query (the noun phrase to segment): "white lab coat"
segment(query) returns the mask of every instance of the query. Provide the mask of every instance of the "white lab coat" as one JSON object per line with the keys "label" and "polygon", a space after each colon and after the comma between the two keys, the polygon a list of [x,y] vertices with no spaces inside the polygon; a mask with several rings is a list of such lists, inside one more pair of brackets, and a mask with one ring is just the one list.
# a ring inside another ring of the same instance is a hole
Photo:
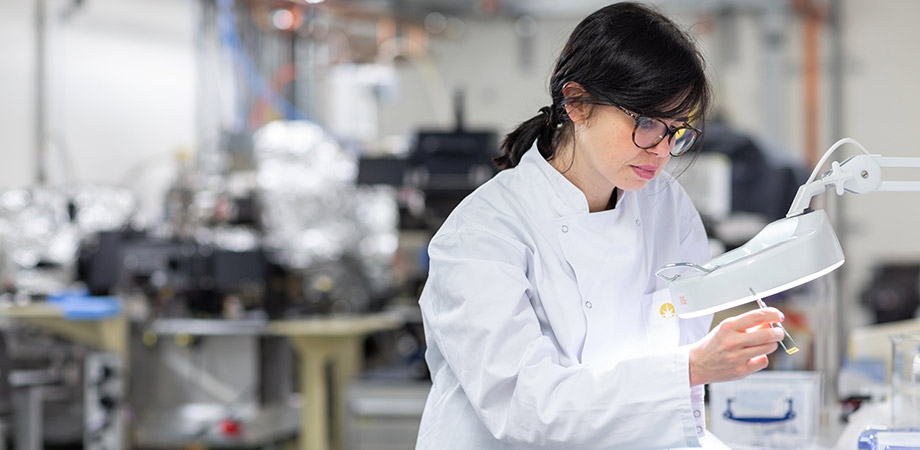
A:
{"label": "white lab coat", "polygon": [[471,194],[452,213],[429,244],[430,274],[420,300],[428,349],[426,355],[433,383],[423,414],[417,450],[487,450],[534,448],[593,449],[697,447],[706,442],[702,386],[689,386],[688,346],[708,332],[712,316],[689,320],[678,320],[664,285],[653,273],[668,262],[706,262],[709,258],[707,239],[700,219],[684,190],[665,172],[637,192],[625,192],[615,209],[589,214],[585,195],[531,148],[516,168],[505,170]]}

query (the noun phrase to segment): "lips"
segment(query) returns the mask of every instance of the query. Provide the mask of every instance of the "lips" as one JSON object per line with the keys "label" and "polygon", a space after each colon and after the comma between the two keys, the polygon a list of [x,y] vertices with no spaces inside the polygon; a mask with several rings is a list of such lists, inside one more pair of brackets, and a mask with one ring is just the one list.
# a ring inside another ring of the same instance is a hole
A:
{"label": "lips", "polygon": [[653,165],[644,165],[642,166],[630,166],[633,170],[640,178],[648,180],[652,179],[655,175],[658,167]]}

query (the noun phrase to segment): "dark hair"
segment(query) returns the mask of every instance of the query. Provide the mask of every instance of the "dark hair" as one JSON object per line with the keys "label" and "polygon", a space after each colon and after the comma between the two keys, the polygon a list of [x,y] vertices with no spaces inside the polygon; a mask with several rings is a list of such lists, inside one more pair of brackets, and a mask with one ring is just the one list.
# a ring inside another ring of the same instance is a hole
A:
{"label": "dark hair", "polygon": [[[550,82],[551,106],[541,108],[538,115],[524,122],[506,136],[501,145],[502,155],[493,160],[500,170],[516,166],[535,140],[542,156],[548,160],[553,158],[558,141],[571,134],[572,124],[566,113],[565,103],[617,105],[648,117],[672,118],[691,115],[698,128],[702,128],[705,115],[708,110],[711,96],[703,59],[690,37],[668,18],[646,6],[629,1],[604,7],[582,20],[574,30],[557,60]],[[586,93],[582,96],[565,98],[562,89],[569,82],[579,83]]]}

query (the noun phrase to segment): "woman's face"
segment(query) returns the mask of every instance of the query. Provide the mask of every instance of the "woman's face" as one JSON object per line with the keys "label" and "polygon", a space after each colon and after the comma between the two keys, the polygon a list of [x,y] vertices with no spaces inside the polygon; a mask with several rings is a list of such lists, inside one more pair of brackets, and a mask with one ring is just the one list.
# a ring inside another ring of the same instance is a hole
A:
{"label": "woman's face", "polygon": [[[657,146],[647,149],[642,149],[636,146],[631,136],[635,127],[635,120],[617,107],[604,105],[593,105],[589,114],[573,117],[575,138],[575,156],[571,170],[577,171],[573,175],[582,182],[599,189],[613,190],[613,186],[625,191],[635,191],[644,187],[648,182],[659,174],[670,158],[670,148],[669,139],[663,139]],[[677,121],[662,119],[670,125],[680,125]]]}

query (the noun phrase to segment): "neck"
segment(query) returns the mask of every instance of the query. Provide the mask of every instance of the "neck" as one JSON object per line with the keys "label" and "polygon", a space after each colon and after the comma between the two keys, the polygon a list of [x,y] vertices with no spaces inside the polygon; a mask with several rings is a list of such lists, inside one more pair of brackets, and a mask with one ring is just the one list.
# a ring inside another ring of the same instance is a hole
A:
{"label": "neck", "polygon": [[584,176],[588,169],[581,166],[578,159],[574,158],[574,150],[571,145],[564,145],[557,148],[555,155],[549,163],[584,194],[588,204],[589,212],[598,212],[614,208],[623,192],[615,187],[605,183],[592,182],[588,177]]}

